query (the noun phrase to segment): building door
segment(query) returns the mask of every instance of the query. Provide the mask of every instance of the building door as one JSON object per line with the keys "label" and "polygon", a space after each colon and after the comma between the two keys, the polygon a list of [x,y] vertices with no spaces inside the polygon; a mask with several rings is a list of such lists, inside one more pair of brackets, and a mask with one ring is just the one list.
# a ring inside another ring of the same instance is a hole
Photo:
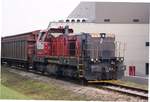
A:
{"label": "building door", "polygon": [[129,66],[129,75],[131,76],[135,76],[135,68],[136,70],[135,66]]}
{"label": "building door", "polygon": [[144,74],[149,75],[149,63],[145,63],[145,69],[146,67],[145,71],[146,73]]}

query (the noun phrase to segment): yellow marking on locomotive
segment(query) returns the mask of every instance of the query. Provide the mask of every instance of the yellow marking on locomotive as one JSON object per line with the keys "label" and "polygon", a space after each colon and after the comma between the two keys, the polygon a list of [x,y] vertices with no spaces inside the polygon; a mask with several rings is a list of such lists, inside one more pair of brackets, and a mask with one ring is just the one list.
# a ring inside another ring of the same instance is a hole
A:
{"label": "yellow marking on locomotive", "polygon": [[116,36],[112,33],[107,33],[106,36],[109,37],[115,38],[114,37]]}
{"label": "yellow marking on locomotive", "polygon": [[100,37],[100,34],[98,33],[91,33],[91,36],[94,37]]}
{"label": "yellow marking on locomotive", "polygon": [[60,62],[57,60],[48,60],[49,63],[54,63],[58,64]]}

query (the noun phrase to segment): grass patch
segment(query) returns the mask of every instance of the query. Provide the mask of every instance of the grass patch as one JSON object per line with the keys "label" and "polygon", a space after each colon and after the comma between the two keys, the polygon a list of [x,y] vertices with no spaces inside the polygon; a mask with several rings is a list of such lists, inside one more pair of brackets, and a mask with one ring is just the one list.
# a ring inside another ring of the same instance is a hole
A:
{"label": "grass patch", "polygon": [[0,99],[30,99],[24,95],[17,92],[7,87],[5,87],[5,86],[0,84],[0,91],[1,91],[0,95]]}
{"label": "grass patch", "polygon": [[[31,99],[49,100],[87,100],[87,98],[83,95],[76,95],[69,91],[63,89],[59,86],[55,85],[51,83],[46,83],[39,81],[30,79],[14,73],[7,71],[10,69],[2,68],[2,74],[1,72],[2,76],[1,75],[2,79],[2,81],[1,79],[2,84],[11,89],[16,91],[18,93],[25,95],[25,96],[30,98]],[[19,98],[21,99],[25,99],[27,98],[21,97]]]}

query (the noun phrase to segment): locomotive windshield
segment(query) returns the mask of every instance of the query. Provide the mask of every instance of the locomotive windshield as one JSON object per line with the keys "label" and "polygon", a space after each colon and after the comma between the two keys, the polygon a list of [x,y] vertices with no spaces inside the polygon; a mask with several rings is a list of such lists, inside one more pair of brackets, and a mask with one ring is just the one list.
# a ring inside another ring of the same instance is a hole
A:
{"label": "locomotive windshield", "polygon": [[40,31],[38,40],[40,41],[44,41],[46,36],[46,33],[45,35],[46,32],[41,32]]}

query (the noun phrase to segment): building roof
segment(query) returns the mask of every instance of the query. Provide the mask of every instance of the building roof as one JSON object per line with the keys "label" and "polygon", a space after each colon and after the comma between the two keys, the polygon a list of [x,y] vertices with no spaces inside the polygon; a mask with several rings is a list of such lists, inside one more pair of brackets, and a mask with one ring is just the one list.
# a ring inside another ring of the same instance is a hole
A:
{"label": "building roof", "polygon": [[149,22],[150,3],[136,3],[118,2],[81,2],[71,13],[68,17],[68,19],[75,18],[87,18],[89,22],[100,23],[149,23]]}

